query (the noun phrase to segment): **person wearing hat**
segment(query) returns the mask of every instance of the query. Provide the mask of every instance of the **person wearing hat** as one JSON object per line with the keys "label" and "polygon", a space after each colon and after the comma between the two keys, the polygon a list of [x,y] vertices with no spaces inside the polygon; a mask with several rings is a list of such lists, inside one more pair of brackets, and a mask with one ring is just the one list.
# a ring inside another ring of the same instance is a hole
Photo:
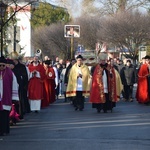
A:
{"label": "person wearing hat", "polygon": [[12,100],[19,101],[18,92],[18,86],[16,78],[11,69],[6,66],[7,62],[7,61],[2,55],[0,58],[0,136],[2,136],[10,133],[9,119],[9,115],[11,108],[12,104]]}
{"label": "person wearing hat", "polygon": [[75,110],[80,110],[81,112],[84,108],[84,98],[85,96],[89,96],[90,92],[90,88],[91,78],[90,72],[87,66],[83,64],[83,57],[80,55],[79,54],[76,58],[76,60],[77,62],[72,66],[69,74],[69,78],[66,91],[66,97],[74,97],[74,102]]}
{"label": "person wearing hat", "polygon": [[127,101],[133,102],[133,85],[135,84],[136,80],[136,74],[134,66],[132,64],[130,59],[129,58],[126,62],[126,64],[122,69],[120,73],[121,78],[123,86],[124,96],[124,100]]}
{"label": "person wearing hat", "polygon": [[108,110],[111,110],[112,112],[112,108],[116,106],[116,102],[119,101],[120,94],[122,90],[122,86],[119,74],[116,69],[114,69],[113,65],[109,64],[106,62],[108,57],[107,54],[108,53],[100,52],[99,57],[99,62],[96,66],[93,72],[91,89],[90,96],[90,102],[92,103],[92,107],[97,109],[97,111],[99,114],[102,109],[104,113],[107,113]]}
{"label": "person wearing hat", "polygon": [[141,65],[141,66],[138,72],[138,80],[137,85],[136,98],[139,103],[143,103],[148,104],[150,103],[150,56],[148,55],[146,55],[145,58],[145,63]]}
{"label": "person wearing hat", "polygon": [[30,105],[30,107],[31,111],[35,111],[35,113],[39,113],[37,112],[41,110],[41,101],[43,98],[43,86],[44,86],[43,82],[45,78],[45,72],[44,68],[42,64],[40,64],[39,59],[38,55],[37,57],[36,55],[33,59],[33,63],[28,66],[30,72],[29,76],[28,93],[28,97]]}
{"label": "person wearing hat", "polygon": [[44,95],[41,105],[42,108],[49,106],[49,104],[52,104],[55,100],[55,72],[52,65],[51,60],[45,60],[43,63],[43,64],[45,71],[45,75],[46,75],[43,82],[44,84],[44,88],[43,93],[44,91],[43,97]]}
{"label": "person wearing hat", "polygon": [[7,67],[10,67],[8,68],[13,69],[15,66],[15,64],[13,60],[11,59],[7,59]]}

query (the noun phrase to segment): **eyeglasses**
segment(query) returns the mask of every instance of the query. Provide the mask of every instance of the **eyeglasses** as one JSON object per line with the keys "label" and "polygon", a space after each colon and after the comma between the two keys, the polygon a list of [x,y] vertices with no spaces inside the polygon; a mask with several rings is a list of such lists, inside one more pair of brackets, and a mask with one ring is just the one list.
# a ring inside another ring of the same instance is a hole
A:
{"label": "eyeglasses", "polygon": [[0,64],[0,68],[1,66],[4,67],[6,66],[4,64]]}

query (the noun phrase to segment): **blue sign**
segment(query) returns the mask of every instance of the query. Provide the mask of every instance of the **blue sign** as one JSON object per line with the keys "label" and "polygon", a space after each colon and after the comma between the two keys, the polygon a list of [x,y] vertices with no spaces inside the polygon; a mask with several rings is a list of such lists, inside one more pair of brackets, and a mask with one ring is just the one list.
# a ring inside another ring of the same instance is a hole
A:
{"label": "blue sign", "polygon": [[83,53],[85,50],[86,49],[82,46],[84,45],[79,45],[77,49],[78,53]]}

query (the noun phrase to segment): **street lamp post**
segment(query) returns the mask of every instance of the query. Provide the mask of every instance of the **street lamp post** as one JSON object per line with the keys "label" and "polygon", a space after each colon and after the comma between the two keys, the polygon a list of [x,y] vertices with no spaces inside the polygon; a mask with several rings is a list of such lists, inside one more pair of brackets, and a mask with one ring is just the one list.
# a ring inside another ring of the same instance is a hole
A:
{"label": "street lamp post", "polygon": [[0,21],[1,29],[0,27],[1,31],[1,56],[3,56],[3,32],[4,22],[5,12],[6,14],[7,5],[1,1],[0,4]]}
{"label": "street lamp post", "polygon": [[16,25],[14,25],[14,52],[16,52],[16,32],[17,34],[16,29]]}

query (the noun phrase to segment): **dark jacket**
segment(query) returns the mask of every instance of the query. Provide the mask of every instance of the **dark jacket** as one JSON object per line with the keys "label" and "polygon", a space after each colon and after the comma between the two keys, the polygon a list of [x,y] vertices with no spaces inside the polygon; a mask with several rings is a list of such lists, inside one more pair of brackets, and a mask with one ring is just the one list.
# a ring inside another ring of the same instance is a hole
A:
{"label": "dark jacket", "polygon": [[117,68],[118,69],[114,68],[118,71],[119,75],[123,67],[125,67],[124,64],[119,64],[116,66]]}
{"label": "dark jacket", "polygon": [[136,79],[135,76],[136,78],[135,69],[133,66],[134,65],[129,65],[131,66],[124,66],[121,70],[120,74],[121,80],[123,85],[133,85],[135,82]]}
{"label": "dark jacket", "polygon": [[70,70],[72,66],[71,62],[66,69],[64,80],[64,83],[67,84],[68,84],[69,74]]}

